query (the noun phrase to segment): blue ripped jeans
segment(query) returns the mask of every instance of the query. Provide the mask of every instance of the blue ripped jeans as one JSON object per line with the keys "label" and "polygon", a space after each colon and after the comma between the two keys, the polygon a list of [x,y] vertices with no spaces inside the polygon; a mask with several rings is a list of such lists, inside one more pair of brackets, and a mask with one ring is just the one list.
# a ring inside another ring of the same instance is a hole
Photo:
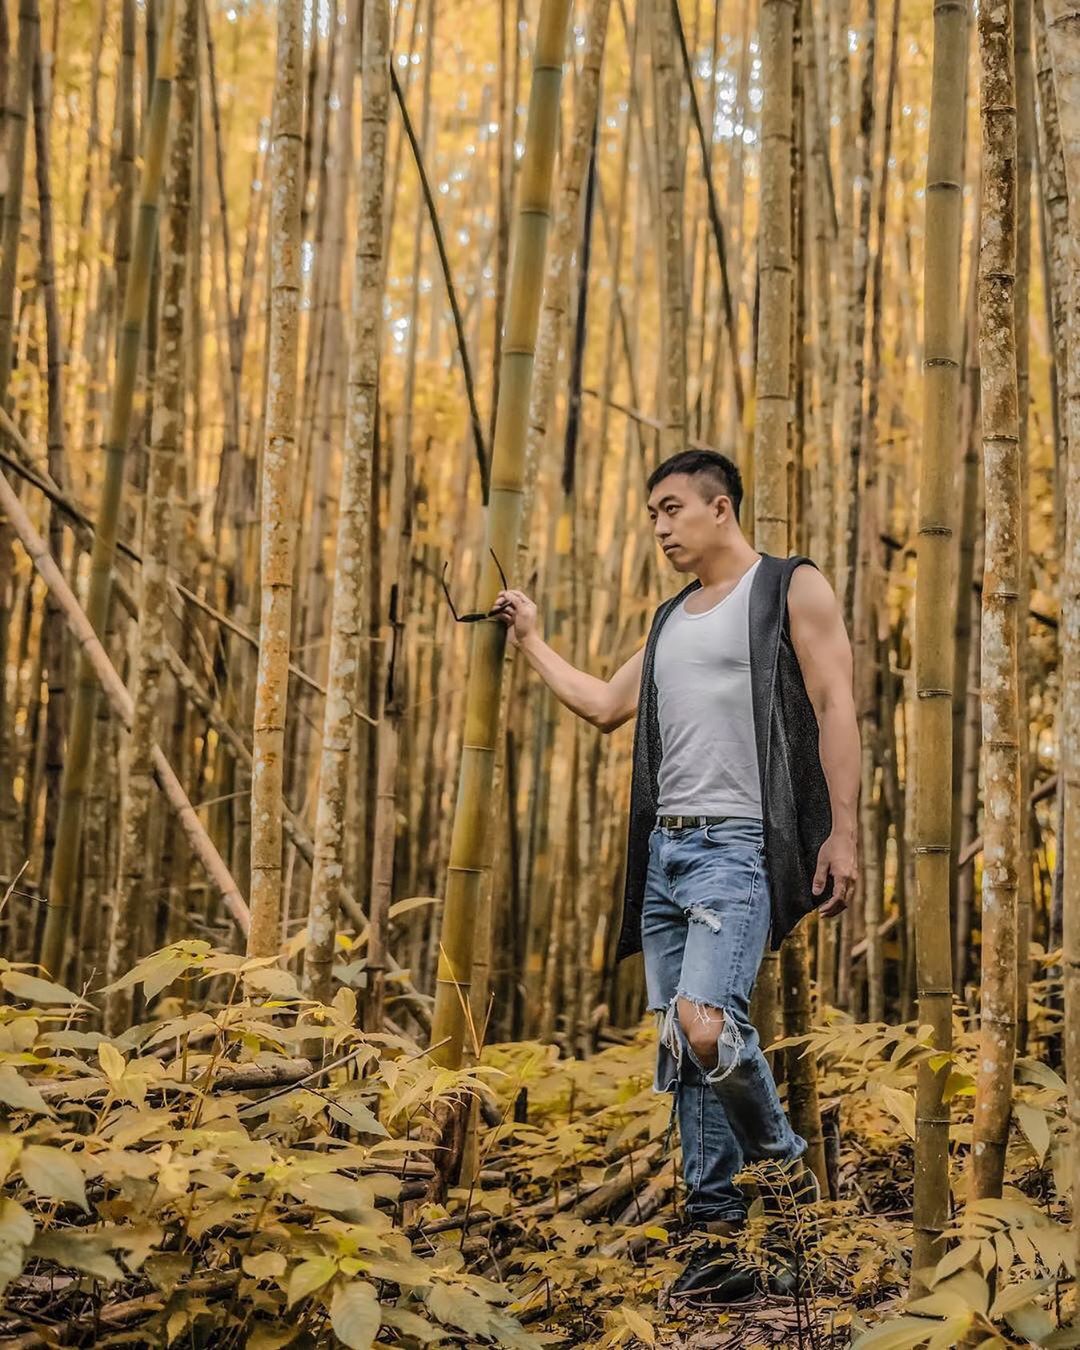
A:
{"label": "blue ripped jeans", "polygon": [[[807,1143],[792,1130],[781,1105],[774,1080],[749,1017],[750,997],[770,930],[770,898],[765,866],[762,821],[728,816],[722,822],[700,828],[653,828],[643,909],[642,934],[649,1009],[658,1015],[660,1037],[655,1084],[656,1091],[675,1091],[687,1195],[686,1216],[693,1223],[744,1219],[747,1204],[734,1179],[744,1165],[765,1160],[790,1161],[803,1155]],[[679,1021],[677,999],[724,1011],[716,1065],[707,1069],[696,1057]]]}

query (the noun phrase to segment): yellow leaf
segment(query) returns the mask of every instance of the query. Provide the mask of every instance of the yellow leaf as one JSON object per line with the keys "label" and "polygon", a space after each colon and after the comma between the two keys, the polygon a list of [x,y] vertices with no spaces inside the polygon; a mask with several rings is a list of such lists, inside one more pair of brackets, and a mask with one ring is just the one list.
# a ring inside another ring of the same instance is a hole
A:
{"label": "yellow leaf", "polygon": [[475,1335],[486,1335],[490,1333],[492,1322],[492,1312],[488,1304],[468,1290],[459,1286],[441,1283],[433,1286],[425,1295],[425,1302],[432,1313],[443,1322]]}
{"label": "yellow leaf", "polygon": [[24,1181],[31,1191],[40,1197],[75,1203],[88,1213],[83,1173],[77,1162],[70,1154],[59,1148],[37,1145],[28,1145],[23,1149],[20,1159],[20,1168]]}
{"label": "yellow leaf", "polygon": [[24,1207],[14,1200],[6,1199],[0,1201],[0,1243],[25,1246],[33,1240],[35,1228],[33,1219]]}
{"label": "yellow leaf", "polygon": [[245,1350],[278,1350],[293,1341],[301,1328],[283,1329],[278,1329],[264,1325],[258,1325],[251,1333],[246,1342]]}
{"label": "yellow leaf", "polygon": [[78,995],[60,985],[39,977],[31,976],[22,971],[8,970],[0,974],[0,982],[5,990],[15,998],[24,1001],[34,1003],[90,1006]]}
{"label": "yellow leaf", "polygon": [[366,1282],[353,1282],[336,1290],[330,1308],[331,1325],[338,1339],[351,1350],[370,1350],[379,1331],[381,1316],[380,1306],[372,1285]]}
{"label": "yellow leaf", "polygon": [[441,905],[443,900],[439,897],[427,896],[416,896],[403,898],[390,905],[387,916],[392,919],[422,906]]}
{"label": "yellow leaf", "polygon": [[243,1270],[249,1275],[257,1279],[275,1278],[283,1274],[287,1266],[286,1258],[281,1252],[269,1250],[257,1254],[244,1257],[242,1264]]}
{"label": "yellow leaf", "polygon": [[189,1323],[189,1312],[185,1309],[180,1309],[170,1314],[166,1326],[167,1344],[172,1344]]}
{"label": "yellow leaf", "polygon": [[934,1324],[921,1317],[902,1317],[886,1322],[853,1341],[853,1350],[913,1350],[924,1345],[935,1329]]}
{"label": "yellow leaf", "polygon": [[73,1232],[69,1230],[38,1234],[32,1249],[33,1255],[53,1261],[62,1266],[69,1267],[109,1283],[123,1279],[123,1272],[116,1262],[106,1251],[110,1238],[105,1234]]}
{"label": "yellow leaf", "polygon": [[337,1263],[332,1258],[320,1256],[301,1262],[292,1271],[289,1280],[287,1294],[287,1303],[289,1307],[324,1286],[337,1272]]}
{"label": "yellow leaf", "polygon": [[14,1109],[48,1115],[53,1114],[38,1090],[32,1083],[21,1077],[11,1065],[0,1066],[0,1102]]}
{"label": "yellow leaf", "polygon": [[1013,1113],[1021,1130],[1030,1146],[1040,1166],[1044,1163],[1050,1146],[1051,1139],[1049,1122],[1046,1113],[1024,1102],[1016,1102],[1013,1107]]}
{"label": "yellow leaf", "polygon": [[880,1088],[882,1102],[886,1109],[901,1125],[911,1139],[915,1139],[915,1102],[912,1094],[883,1084]]}
{"label": "yellow leaf", "polygon": [[960,1242],[939,1261],[933,1271],[932,1282],[936,1284],[969,1265],[978,1255],[979,1247],[977,1242],[968,1239]]}
{"label": "yellow leaf", "polygon": [[114,1084],[122,1078],[126,1067],[124,1059],[114,1047],[106,1041],[102,1041],[97,1048],[98,1057],[102,1068],[106,1075]]}
{"label": "yellow leaf", "polygon": [[624,1320],[632,1332],[651,1346],[655,1344],[655,1331],[651,1323],[640,1313],[632,1307],[624,1304],[621,1309]]}
{"label": "yellow leaf", "polygon": [[0,1184],[6,1179],[9,1172],[22,1150],[23,1146],[22,1140],[13,1134],[0,1134]]}
{"label": "yellow leaf", "polygon": [[966,1343],[965,1333],[970,1330],[975,1316],[969,1312],[960,1316],[946,1320],[936,1331],[927,1344],[927,1350],[954,1350],[958,1346]]}

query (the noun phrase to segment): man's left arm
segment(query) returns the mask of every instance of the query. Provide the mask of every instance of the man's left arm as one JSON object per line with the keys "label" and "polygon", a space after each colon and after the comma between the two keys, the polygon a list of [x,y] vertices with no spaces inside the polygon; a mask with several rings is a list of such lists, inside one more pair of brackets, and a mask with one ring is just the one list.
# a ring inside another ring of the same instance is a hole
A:
{"label": "man's left arm", "polygon": [[791,639],[819,725],[819,753],[828,788],[832,817],[832,832],[820,849],[813,885],[814,895],[820,894],[830,873],[833,880],[833,895],[820,911],[827,916],[841,912],[853,896],[857,877],[857,811],[860,781],[860,739],[853,697],[853,658],[839,603],[826,577],[815,567],[803,565],[793,573],[787,598]]}

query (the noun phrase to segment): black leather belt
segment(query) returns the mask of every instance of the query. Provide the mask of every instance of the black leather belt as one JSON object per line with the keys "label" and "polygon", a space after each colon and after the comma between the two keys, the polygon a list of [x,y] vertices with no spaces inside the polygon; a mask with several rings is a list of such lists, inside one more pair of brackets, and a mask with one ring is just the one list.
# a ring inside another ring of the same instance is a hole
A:
{"label": "black leather belt", "polygon": [[692,828],[703,827],[724,822],[729,817],[723,816],[693,816],[657,815],[657,826],[663,828]]}

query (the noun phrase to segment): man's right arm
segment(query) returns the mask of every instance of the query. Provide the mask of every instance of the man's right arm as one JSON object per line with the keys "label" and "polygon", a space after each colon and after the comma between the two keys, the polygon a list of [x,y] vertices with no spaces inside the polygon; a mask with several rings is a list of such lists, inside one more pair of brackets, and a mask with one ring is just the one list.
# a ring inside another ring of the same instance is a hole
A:
{"label": "man's right arm", "polygon": [[644,650],[639,649],[606,681],[575,668],[544,641],[536,625],[536,605],[521,591],[509,590],[500,593],[496,603],[510,632],[511,639],[559,700],[573,712],[604,732],[611,732],[631,718],[637,710]]}
{"label": "man's right arm", "polygon": [[517,643],[529,662],[560,701],[572,711],[605,733],[613,731],[635,714],[638,703],[644,648],[638,650],[606,681],[577,669],[562,657],[534,631],[526,639]]}

